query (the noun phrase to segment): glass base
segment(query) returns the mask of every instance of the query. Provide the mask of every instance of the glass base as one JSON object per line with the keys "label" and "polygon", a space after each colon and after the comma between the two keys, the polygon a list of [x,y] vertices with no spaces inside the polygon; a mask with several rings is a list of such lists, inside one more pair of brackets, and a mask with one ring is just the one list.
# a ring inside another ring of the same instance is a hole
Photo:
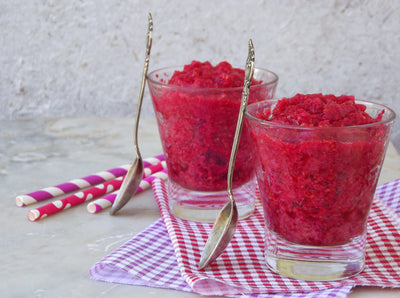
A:
{"label": "glass base", "polygon": [[[214,192],[207,192],[195,191],[183,188],[171,181],[168,181],[168,194],[170,210],[176,217],[188,220],[204,222],[214,222],[220,211],[229,199],[227,190]],[[248,217],[253,213],[255,205],[256,189],[256,180],[255,177],[248,182],[240,187],[233,189],[233,195],[237,206],[239,219],[243,219]]]}
{"label": "glass base", "polygon": [[271,270],[284,276],[303,280],[318,281],[328,281],[345,279],[358,274],[363,271],[365,263],[366,232],[362,235],[353,239],[348,243],[342,245],[332,246],[320,246],[300,245],[285,240],[273,233],[267,230],[266,235],[265,259],[268,266]]}

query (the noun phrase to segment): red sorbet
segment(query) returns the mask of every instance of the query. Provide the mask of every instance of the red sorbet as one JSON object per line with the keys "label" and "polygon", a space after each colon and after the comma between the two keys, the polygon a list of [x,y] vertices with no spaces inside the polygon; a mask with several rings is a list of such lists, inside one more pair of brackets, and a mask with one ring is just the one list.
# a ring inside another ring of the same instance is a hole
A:
{"label": "red sorbet", "polygon": [[256,116],[263,120],[267,120],[273,122],[292,125],[310,127],[339,127],[368,124],[381,121],[383,112],[375,119],[365,112],[366,106],[361,104],[356,104],[354,96],[350,96],[344,95],[337,97],[333,95],[313,94],[298,94],[291,98],[284,98],[278,102],[271,115],[271,110],[266,110]]}
{"label": "red sorbet", "polygon": [[[244,70],[238,68],[234,68],[227,62],[221,62],[214,67],[210,62],[204,62],[192,61],[192,63],[184,66],[183,71],[175,71],[168,84],[187,87],[206,88],[223,88],[242,87],[244,82],[244,77],[245,73]],[[251,85],[259,84],[261,83],[254,80]]]}
{"label": "red sorbet", "polygon": [[[380,172],[381,163],[384,157],[387,129],[384,125],[369,126],[362,125],[381,121],[382,113],[375,119],[367,114],[364,105],[356,104],[353,96],[339,96],[317,94],[305,95],[298,94],[292,98],[282,98],[272,111],[268,109],[254,114],[256,118],[283,124],[291,124],[288,126],[266,125],[270,128],[261,125],[255,120],[250,120],[252,139],[256,147],[259,165],[257,175],[268,228],[285,239],[295,243],[310,245],[338,245],[346,243],[363,233]],[[316,129],[304,129],[308,127]]]}
{"label": "red sorbet", "polygon": [[[159,131],[167,161],[169,178],[174,182],[185,188],[200,191],[216,191],[226,189],[228,165],[239,111],[244,79],[244,70],[232,67],[228,62],[222,62],[213,67],[209,62],[194,61],[184,67],[183,71],[175,71],[164,90],[152,92],[153,103],[159,125]],[[244,128],[240,145],[235,164],[235,170],[233,178],[233,187],[239,187],[254,177],[254,166],[252,153],[250,149],[247,134]],[[269,86],[259,91],[253,90],[250,94],[249,102],[259,101],[268,98],[265,93]],[[252,85],[262,83],[253,80]],[[182,86],[175,88],[169,85]]]}

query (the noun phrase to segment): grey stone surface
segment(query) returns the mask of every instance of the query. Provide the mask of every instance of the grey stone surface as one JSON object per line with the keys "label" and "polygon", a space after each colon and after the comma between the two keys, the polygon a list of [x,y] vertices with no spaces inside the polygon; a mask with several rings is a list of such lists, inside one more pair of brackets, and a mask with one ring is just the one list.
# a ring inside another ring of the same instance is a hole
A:
{"label": "grey stone surface", "polygon": [[[1,238],[0,245],[0,297],[7,297],[194,297],[201,297],[197,294],[162,289],[125,285],[94,281],[89,278],[89,268],[161,217],[151,190],[143,192],[133,199],[115,216],[110,216],[107,210],[96,214],[89,214],[86,210],[86,203],[76,206],[35,222],[29,222],[26,216],[28,211],[45,203],[39,203],[22,208],[15,206],[15,196],[30,192],[129,163],[133,158],[132,119],[128,117],[122,118],[83,117],[75,118],[0,121],[0,223]],[[155,120],[143,118],[140,124],[139,143],[143,157],[149,157],[162,153]],[[391,181],[400,177],[400,157],[390,145],[379,183]],[[365,287],[358,287],[348,297],[399,297],[400,290]]]}
{"label": "grey stone surface", "polygon": [[[244,64],[247,53],[247,40],[252,37],[255,46],[257,66],[273,70],[281,77],[276,96],[291,96],[298,92],[307,93],[319,92],[339,94],[353,94],[358,98],[387,104],[400,114],[399,84],[400,78],[400,1],[392,0],[332,0],[324,1],[300,0],[198,1],[115,0],[103,1],[75,1],[3,0],[0,4],[1,43],[0,52],[0,119],[31,119],[42,117],[132,116],[135,111],[143,63],[148,11],[152,12],[154,21],[154,39],[149,70],[167,66],[187,64],[194,60],[218,62],[224,60],[240,66]],[[395,145],[400,149],[400,121],[397,122],[392,138]],[[148,116],[153,114],[150,99],[146,91],[143,113]]]}

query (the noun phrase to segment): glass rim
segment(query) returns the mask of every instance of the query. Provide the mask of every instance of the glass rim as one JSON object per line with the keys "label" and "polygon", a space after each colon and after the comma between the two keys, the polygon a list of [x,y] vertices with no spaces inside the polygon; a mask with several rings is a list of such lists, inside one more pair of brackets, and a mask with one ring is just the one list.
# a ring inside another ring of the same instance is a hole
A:
{"label": "glass rim", "polygon": [[[177,66],[171,66],[157,69],[153,70],[146,75],[146,79],[152,83],[156,85],[177,89],[183,90],[204,91],[204,90],[211,91],[230,91],[230,92],[238,90],[242,91],[244,86],[234,87],[221,87],[223,88],[215,87],[205,87],[207,88],[202,87],[182,86],[175,85],[161,82],[156,80],[153,76],[157,73],[168,70],[178,70],[183,69],[184,65]],[[261,84],[253,85],[249,88],[258,88],[267,86],[272,85],[278,82],[279,78],[277,74],[267,69],[255,67],[254,70],[259,71],[265,72],[272,75],[272,79],[266,82],[262,82]],[[236,68],[245,69],[237,66],[231,66]],[[254,74],[253,77],[254,79]]]}
{"label": "glass rim", "polygon": [[383,110],[388,110],[391,114],[389,118],[381,121],[372,123],[355,125],[343,126],[314,127],[306,126],[298,126],[289,124],[279,123],[269,121],[260,119],[252,115],[248,112],[248,108],[253,107],[251,106],[261,105],[266,102],[270,102],[272,101],[276,104],[279,99],[268,99],[258,102],[253,103],[247,106],[245,112],[245,116],[251,119],[259,122],[264,125],[268,125],[273,127],[291,129],[295,129],[307,131],[307,130],[311,131],[323,131],[347,129],[363,128],[372,127],[376,126],[380,124],[386,124],[394,121],[396,117],[394,110],[382,104],[364,100],[360,100],[356,99],[355,102],[361,104],[380,107],[382,111]]}

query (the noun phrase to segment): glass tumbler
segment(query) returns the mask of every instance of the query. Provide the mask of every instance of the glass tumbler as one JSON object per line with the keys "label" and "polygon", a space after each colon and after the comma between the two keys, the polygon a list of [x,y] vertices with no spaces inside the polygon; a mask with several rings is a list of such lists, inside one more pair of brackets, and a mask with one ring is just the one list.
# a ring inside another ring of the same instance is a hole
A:
{"label": "glass tumbler", "polygon": [[[228,200],[227,187],[227,173],[243,88],[242,87],[222,88],[180,87],[167,83],[176,70],[181,70],[184,66],[159,69],[148,74],[147,81],[152,99],[168,171],[168,179],[167,186],[170,209],[175,216],[189,220],[209,222],[213,222],[220,210]],[[244,127],[235,165],[233,180],[233,193],[237,202],[239,218],[245,218],[253,213],[256,183],[252,151],[249,147],[248,136]],[[255,102],[274,97],[278,79],[277,75],[270,71],[262,69],[255,69],[253,79],[263,82],[258,85],[253,85],[250,89],[249,102]]]}
{"label": "glass tumbler", "polygon": [[265,216],[265,260],[270,269],[285,276],[306,280],[334,280],[343,279],[357,274],[364,269],[367,220],[384,158],[395,113],[385,106],[369,102],[356,100],[356,104],[366,105],[366,112],[374,118],[384,110],[382,120],[376,123],[343,127],[302,127],[272,122],[258,119],[256,115],[267,108],[272,110],[278,100],[269,100],[249,105],[246,112],[246,118],[256,158],[256,174]]}

